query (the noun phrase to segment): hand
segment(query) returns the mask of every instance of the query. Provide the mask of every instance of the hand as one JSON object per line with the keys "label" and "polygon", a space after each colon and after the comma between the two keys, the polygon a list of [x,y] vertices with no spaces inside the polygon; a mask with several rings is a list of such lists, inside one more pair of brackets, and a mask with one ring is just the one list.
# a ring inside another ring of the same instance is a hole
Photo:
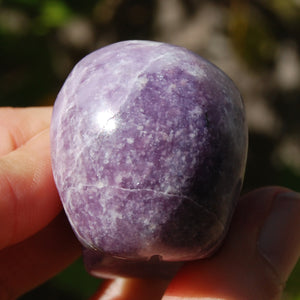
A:
{"label": "hand", "polygon": [[[54,183],[51,170],[49,136],[49,125],[52,108],[5,109],[1,107],[0,112],[0,273],[0,300],[13,299],[40,284],[60,271],[80,255],[80,246],[73,234],[64,215]],[[253,191],[240,199],[229,233],[221,249],[212,258],[186,263],[171,282],[154,279],[150,280],[138,279],[118,279],[106,282],[91,299],[122,300],[154,300],[163,298],[163,300],[190,299],[279,299],[285,282],[298,259],[300,254],[300,195],[279,187],[270,187]]]}
{"label": "hand", "polygon": [[151,281],[136,279],[125,280],[119,279],[112,281],[96,294],[93,300],[111,300],[115,299],[122,300],[136,300],[140,299],[147,300],[156,299],[171,300],[234,300],[271,300],[280,299],[286,281],[300,256],[300,195],[280,187],[269,187],[256,190],[242,197],[239,202],[228,234],[220,250],[210,258],[186,263],[170,283],[161,281]]}
{"label": "hand", "polygon": [[0,300],[13,299],[47,280],[66,267],[80,255],[80,246],[73,234],[63,213],[62,208],[52,175],[50,155],[49,128],[52,108],[28,108],[24,109],[0,108],[0,267]]}

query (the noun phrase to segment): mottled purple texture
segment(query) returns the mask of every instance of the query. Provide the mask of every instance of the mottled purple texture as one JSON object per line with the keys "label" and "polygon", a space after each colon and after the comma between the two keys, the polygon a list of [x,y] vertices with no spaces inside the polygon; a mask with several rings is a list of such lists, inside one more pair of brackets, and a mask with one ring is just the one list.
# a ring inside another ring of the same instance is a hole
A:
{"label": "mottled purple texture", "polygon": [[[206,257],[214,251],[221,242],[225,234],[242,185],[247,149],[247,131],[242,100],[237,89],[229,78],[212,64],[185,49],[165,44],[145,41],[126,41],[105,47],[92,53],[79,62],[69,76],[59,94],[55,103],[51,127],[52,160],[54,176],[66,213],[77,236],[85,248],[85,264],[92,274],[108,276],[114,274],[138,276],[144,273],[155,274],[155,269],[159,270],[158,260],[162,261],[161,270],[166,270],[172,261],[182,261]],[[136,267],[137,272],[126,272],[126,260]],[[152,258],[148,265],[153,266],[154,272],[146,270],[145,262]],[[138,266],[141,261],[144,267]]]}

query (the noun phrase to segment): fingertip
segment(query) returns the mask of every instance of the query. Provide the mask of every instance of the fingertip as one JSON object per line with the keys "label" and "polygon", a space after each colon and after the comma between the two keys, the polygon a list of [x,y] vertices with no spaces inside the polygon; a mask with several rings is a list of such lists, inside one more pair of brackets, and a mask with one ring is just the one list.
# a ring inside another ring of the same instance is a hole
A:
{"label": "fingertip", "polygon": [[300,194],[290,191],[277,194],[272,203],[272,206],[268,215],[260,231],[258,241],[258,249],[261,254],[270,264],[271,268],[273,268],[279,278],[284,282],[287,280],[293,268],[297,262],[300,256],[300,234],[299,236],[300,229]]}

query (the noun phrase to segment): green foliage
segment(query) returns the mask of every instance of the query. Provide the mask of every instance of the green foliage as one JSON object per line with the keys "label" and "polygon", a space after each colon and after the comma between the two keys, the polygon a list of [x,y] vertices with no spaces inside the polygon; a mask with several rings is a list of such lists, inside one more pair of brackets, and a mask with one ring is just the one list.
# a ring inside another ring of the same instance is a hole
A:
{"label": "green foliage", "polygon": [[[239,10],[232,12],[231,31],[232,40],[236,50],[248,66],[255,69],[263,69],[272,65],[276,51],[276,38],[271,24],[263,17],[259,11],[255,10],[250,10],[250,8],[245,8],[243,13]],[[255,17],[255,22],[250,21]]]}
{"label": "green foliage", "polygon": [[39,299],[50,300],[54,299],[59,300],[63,300],[67,299],[74,300],[84,300],[89,298],[97,289],[101,282],[101,280],[93,277],[88,274],[84,268],[83,264],[82,259],[79,259],[70,266],[65,270],[55,277],[47,282],[43,285],[21,297],[20,300],[26,300]]}
{"label": "green foliage", "polygon": [[72,15],[72,13],[70,9],[65,3],[66,2],[59,1],[49,0],[47,1],[42,1],[42,6],[41,4],[39,15],[36,20],[36,25],[33,27],[36,28],[38,33],[42,33],[43,34],[47,33],[47,31],[53,28],[56,28],[65,24]]}
{"label": "green foliage", "polygon": [[295,269],[293,271],[286,285],[286,290],[290,296],[292,300],[299,300],[300,298],[300,292],[299,288],[300,282],[300,259]]}
{"label": "green foliage", "polygon": [[82,299],[86,299],[92,295],[96,290],[100,284],[101,280],[93,277],[87,273],[87,272],[84,268],[82,259],[79,259],[68,268],[57,276],[52,280],[53,285],[57,287],[57,289],[65,290],[69,292],[69,293],[73,293],[77,295],[81,295]]}

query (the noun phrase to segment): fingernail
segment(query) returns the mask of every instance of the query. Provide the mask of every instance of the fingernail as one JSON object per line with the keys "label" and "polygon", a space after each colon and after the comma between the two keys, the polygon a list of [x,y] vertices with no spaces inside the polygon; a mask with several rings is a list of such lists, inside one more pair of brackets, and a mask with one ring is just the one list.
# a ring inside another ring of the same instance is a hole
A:
{"label": "fingernail", "polygon": [[269,215],[267,217],[259,235],[258,244],[258,248],[261,254],[271,265],[281,280],[285,281],[288,277],[300,255],[300,194],[293,192],[285,192],[277,195],[273,201]]}

